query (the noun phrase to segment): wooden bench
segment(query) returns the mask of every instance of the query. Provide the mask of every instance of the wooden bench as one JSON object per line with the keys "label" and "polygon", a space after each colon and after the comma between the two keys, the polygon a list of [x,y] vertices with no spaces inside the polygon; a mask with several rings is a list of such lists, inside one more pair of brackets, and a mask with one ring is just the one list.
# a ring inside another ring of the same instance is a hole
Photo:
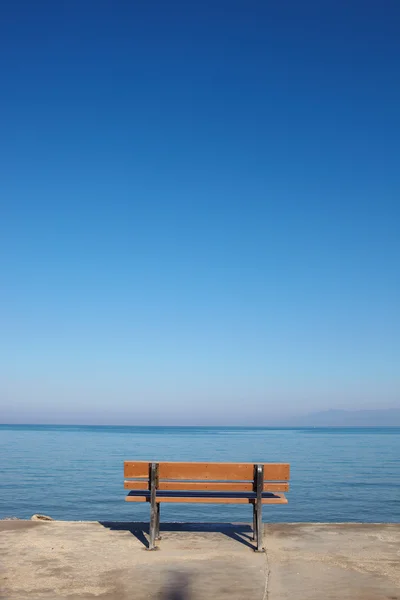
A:
{"label": "wooden bench", "polygon": [[177,503],[220,503],[251,504],[253,508],[253,538],[256,542],[256,550],[263,552],[262,504],[287,504],[287,499],[283,493],[289,489],[290,465],[285,463],[268,463],[264,464],[238,463],[157,462],[136,461],[125,461],[124,466],[125,481],[123,486],[130,491],[126,497],[126,501],[135,502],[147,502],[151,503],[149,550],[155,549],[155,541],[160,539],[160,502]]}

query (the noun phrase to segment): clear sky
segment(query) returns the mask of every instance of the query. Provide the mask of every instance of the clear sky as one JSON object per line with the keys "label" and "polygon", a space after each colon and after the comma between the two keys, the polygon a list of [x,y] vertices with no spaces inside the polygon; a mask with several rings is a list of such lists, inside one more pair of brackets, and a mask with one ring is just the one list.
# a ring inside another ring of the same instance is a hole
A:
{"label": "clear sky", "polygon": [[2,2],[0,18],[0,274],[0,419],[4,422],[267,424],[294,414],[329,408],[395,407],[400,405],[400,5],[397,1],[307,2],[228,1],[198,2],[25,1]]}

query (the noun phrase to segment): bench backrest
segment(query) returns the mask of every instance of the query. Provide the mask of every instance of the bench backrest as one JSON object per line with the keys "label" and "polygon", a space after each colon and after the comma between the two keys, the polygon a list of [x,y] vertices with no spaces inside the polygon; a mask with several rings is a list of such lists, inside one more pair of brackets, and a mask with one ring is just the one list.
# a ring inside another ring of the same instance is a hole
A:
{"label": "bench backrest", "polygon": [[[286,463],[226,463],[174,462],[157,462],[158,483],[157,488],[161,490],[235,491],[252,491],[255,485],[256,477],[256,465],[261,464],[263,468],[263,491],[288,491],[289,487],[290,466]],[[151,466],[154,461],[124,461],[125,489],[145,490],[150,489],[151,471]]]}

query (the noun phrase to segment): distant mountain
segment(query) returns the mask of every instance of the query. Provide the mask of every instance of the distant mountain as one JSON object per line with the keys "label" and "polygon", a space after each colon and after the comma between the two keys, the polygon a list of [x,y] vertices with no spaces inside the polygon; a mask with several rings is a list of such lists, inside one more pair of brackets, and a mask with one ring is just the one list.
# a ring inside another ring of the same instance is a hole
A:
{"label": "distant mountain", "polygon": [[378,427],[391,426],[400,426],[400,409],[384,409],[380,410],[359,410],[355,411],[339,410],[330,410],[314,413],[296,418],[291,420],[291,425],[304,426],[347,426],[351,427],[364,426],[374,426]]}

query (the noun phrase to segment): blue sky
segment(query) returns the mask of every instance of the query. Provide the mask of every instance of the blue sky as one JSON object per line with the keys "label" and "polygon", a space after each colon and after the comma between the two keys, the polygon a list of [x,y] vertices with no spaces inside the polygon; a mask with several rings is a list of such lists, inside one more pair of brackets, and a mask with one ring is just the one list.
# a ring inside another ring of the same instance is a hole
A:
{"label": "blue sky", "polygon": [[397,2],[129,2],[13,2],[1,6],[0,25],[1,128],[0,163],[1,218],[0,223],[0,376],[1,420],[25,422],[265,424],[299,413],[330,408],[399,407],[400,361],[400,168],[400,65],[399,6]]}

